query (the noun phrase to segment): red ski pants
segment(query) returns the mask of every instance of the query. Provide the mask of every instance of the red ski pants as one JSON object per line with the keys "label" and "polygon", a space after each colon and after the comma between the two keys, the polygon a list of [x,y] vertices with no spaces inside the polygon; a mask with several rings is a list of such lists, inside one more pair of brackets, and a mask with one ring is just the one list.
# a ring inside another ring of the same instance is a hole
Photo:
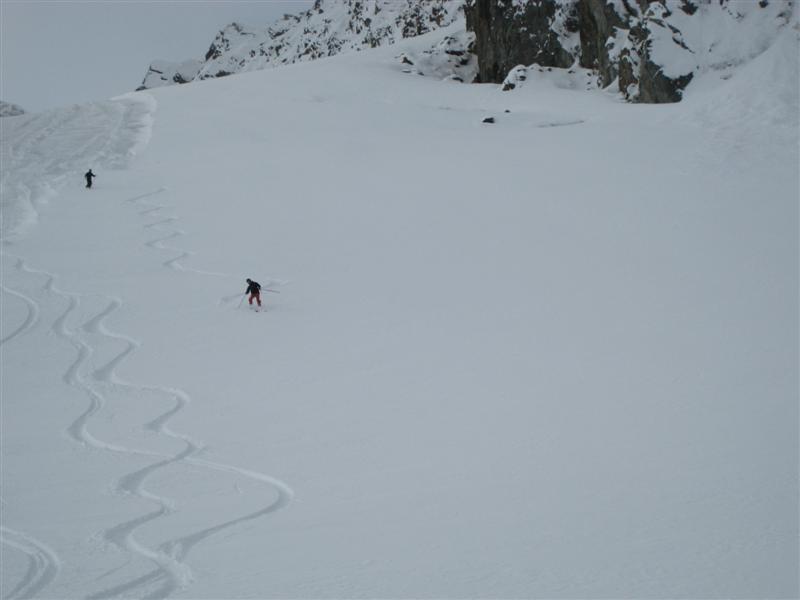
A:
{"label": "red ski pants", "polygon": [[261,307],[262,306],[260,298],[260,293],[256,292],[251,294],[248,300],[249,304],[252,305],[254,299],[256,300],[259,307]]}

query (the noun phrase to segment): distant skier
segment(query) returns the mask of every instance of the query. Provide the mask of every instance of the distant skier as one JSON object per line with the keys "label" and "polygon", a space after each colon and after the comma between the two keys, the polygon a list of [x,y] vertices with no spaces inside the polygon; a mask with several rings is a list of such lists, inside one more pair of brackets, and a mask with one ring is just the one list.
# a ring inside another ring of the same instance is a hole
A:
{"label": "distant skier", "polygon": [[246,281],[248,284],[245,294],[250,294],[248,301],[251,307],[255,298],[259,309],[262,305],[260,297],[260,292],[261,288],[260,284],[248,278]]}
{"label": "distant skier", "polygon": [[96,177],[97,176],[93,173],[91,169],[89,169],[89,171],[85,174],[86,182],[86,188],[91,188],[92,186],[92,179]]}

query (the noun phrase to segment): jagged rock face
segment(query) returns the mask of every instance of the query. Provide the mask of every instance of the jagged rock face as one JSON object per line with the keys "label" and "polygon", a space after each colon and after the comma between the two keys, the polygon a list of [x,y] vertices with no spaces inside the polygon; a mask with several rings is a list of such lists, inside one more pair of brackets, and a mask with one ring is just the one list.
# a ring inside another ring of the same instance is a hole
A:
{"label": "jagged rock face", "polygon": [[719,69],[748,60],[764,50],[779,28],[786,26],[791,19],[792,3],[785,0],[466,0],[467,28],[475,34],[475,50],[478,56],[479,81],[501,83],[515,66],[536,64],[546,67],[571,67],[574,62],[597,73],[599,86],[606,87],[616,82],[619,90],[630,101],[651,103],[674,102],[681,99],[683,91],[697,73],[710,69]]}
{"label": "jagged rock face", "polygon": [[2,101],[0,101],[0,117],[5,117],[16,116],[20,115],[25,114],[24,109],[18,105]]}
{"label": "jagged rock face", "polygon": [[295,15],[288,15],[267,28],[254,28],[234,23],[221,30],[212,43],[204,58],[179,64],[162,61],[153,64],[139,89],[217,77],[321,58],[341,53],[391,44],[404,38],[417,36],[450,24],[461,14],[463,4],[461,0],[345,0],[317,0],[311,10]]}
{"label": "jagged rock face", "polygon": [[606,45],[608,40],[614,37],[616,29],[624,29],[625,23],[624,19],[615,11],[613,6],[604,0],[586,0],[577,4],[580,39],[581,43],[580,52],[580,63],[582,67],[597,70],[601,84],[609,84],[618,76],[618,66],[609,56]]}
{"label": "jagged rock face", "polygon": [[[618,76],[618,87],[630,100],[643,103],[667,103],[680,101],[684,90],[694,76],[694,70],[688,66],[683,73],[667,76],[663,65],[657,63],[652,51],[654,42],[665,35],[669,36],[674,46],[673,50],[680,53],[692,52],[683,41],[680,30],[664,20],[672,15],[665,3],[654,1],[638,0],[638,5],[623,4],[627,12],[621,26],[617,26],[617,31],[627,31],[627,39],[622,40],[620,52],[615,62],[608,52],[603,53],[602,58],[609,66],[609,83],[614,75]],[[688,0],[680,0],[687,14],[694,14],[696,7]],[[598,4],[603,0],[581,0],[582,2]],[[607,44],[607,49],[614,47]]]}
{"label": "jagged rock face", "polygon": [[519,65],[530,65],[535,63],[544,66],[567,68],[574,62],[573,56],[562,44],[569,34],[577,32],[576,14],[573,6],[558,3],[552,0],[521,2],[514,0],[473,0],[466,5],[467,29],[475,33],[475,51],[478,57],[479,71],[479,80],[485,82],[502,82],[511,69]]}

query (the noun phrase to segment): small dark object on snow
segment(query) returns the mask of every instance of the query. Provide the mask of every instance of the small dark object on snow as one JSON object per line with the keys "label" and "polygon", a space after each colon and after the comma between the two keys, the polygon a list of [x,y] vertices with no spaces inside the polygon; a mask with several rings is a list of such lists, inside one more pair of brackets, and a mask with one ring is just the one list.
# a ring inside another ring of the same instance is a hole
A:
{"label": "small dark object on snow", "polygon": [[682,4],[680,7],[685,13],[691,16],[699,9],[692,0],[682,0]]}
{"label": "small dark object on snow", "polygon": [[509,113],[512,112],[508,109],[505,109],[504,111],[505,113]]}
{"label": "small dark object on snow", "polygon": [[414,63],[405,55],[403,55],[401,63],[406,64],[413,65]]}
{"label": "small dark object on snow", "polygon": [[485,117],[482,122],[491,124],[495,123],[495,118],[493,117]]}
{"label": "small dark object on snow", "polygon": [[92,179],[97,176],[93,173],[91,169],[89,169],[89,170],[84,176],[86,179],[86,188],[91,188],[92,186]]}

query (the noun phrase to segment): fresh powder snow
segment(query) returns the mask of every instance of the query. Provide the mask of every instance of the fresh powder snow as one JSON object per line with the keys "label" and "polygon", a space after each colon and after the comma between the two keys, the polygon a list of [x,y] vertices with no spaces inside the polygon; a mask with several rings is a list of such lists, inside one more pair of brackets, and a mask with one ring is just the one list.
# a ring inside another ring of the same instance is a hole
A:
{"label": "fresh powder snow", "polygon": [[[182,86],[166,87],[42,113],[2,119],[2,598],[25,598],[798,597],[798,37],[789,27],[745,63],[699,73],[677,105],[630,105],[614,93],[584,89],[585,72],[531,72],[526,84],[507,94],[497,85],[466,85],[412,72],[397,57],[421,55],[456,31],[448,27],[395,46]],[[247,277],[262,283],[265,312],[251,311],[244,297]],[[81,177],[90,167],[98,176],[89,190]]]}

